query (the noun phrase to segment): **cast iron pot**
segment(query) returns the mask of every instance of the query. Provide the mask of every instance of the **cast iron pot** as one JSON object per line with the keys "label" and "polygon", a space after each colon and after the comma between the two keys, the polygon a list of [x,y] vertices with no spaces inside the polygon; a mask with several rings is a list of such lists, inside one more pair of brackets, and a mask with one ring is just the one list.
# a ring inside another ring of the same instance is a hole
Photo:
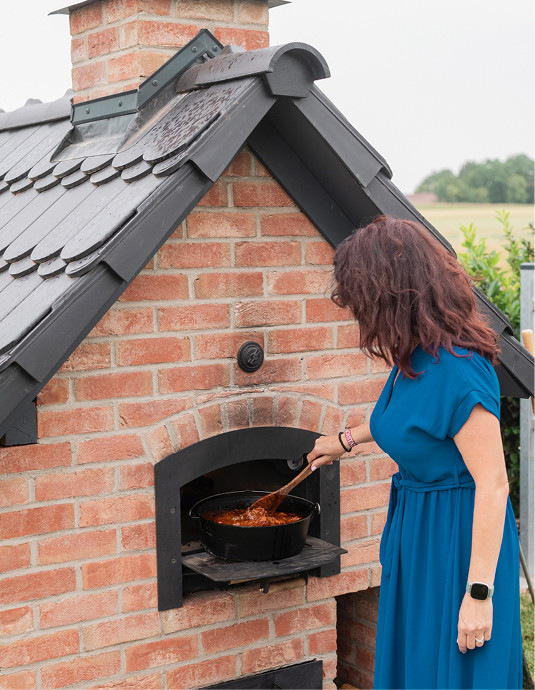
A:
{"label": "cast iron pot", "polygon": [[291,495],[286,497],[279,508],[285,512],[295,512],[303,517],[298,521],[282,525],[264,526],[241,526],[220,524],[203,516],[203,514],[213,510],[222,511],[234,508],[246,508],[259,498],[270,493],[262,491],[238,491],[215,495],[201,500],[192,507],[189,513],[190,517],[198,523],[202,546],[213,555],[227,560],[248,561],[268,561],[279,560],[296,555],[302,550],[305,544],[310,523],[313,513],[320,510],[319,504]]}

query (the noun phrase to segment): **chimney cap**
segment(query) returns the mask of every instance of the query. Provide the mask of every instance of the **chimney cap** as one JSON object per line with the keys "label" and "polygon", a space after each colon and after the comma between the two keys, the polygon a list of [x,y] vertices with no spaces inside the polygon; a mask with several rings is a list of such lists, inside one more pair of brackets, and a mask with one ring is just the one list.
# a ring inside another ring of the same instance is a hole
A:
{"label": "chimney cap", "polygon": [[[73,11],[96,2],[96,0],[79,0],[66,6],[52,11],[48,15],[63,14],[69,14]],[[268,3],[269,8],[271,8],[285,4],[289,4],[292,0],[260,0]]]}

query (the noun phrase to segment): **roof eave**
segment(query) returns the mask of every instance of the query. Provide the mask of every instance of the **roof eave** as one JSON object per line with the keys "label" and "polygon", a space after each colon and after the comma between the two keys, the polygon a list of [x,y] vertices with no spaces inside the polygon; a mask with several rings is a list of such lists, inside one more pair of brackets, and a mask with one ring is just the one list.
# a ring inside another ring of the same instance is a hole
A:
{"label": "roof eave", "polygon": [[[70,14],[74,10],[76,10],[88,5],[92,4],[98,0],[79,0],[78,2],[74,2],[69,5],[59,8],[50,12],[49,15],[62,15],[60,14],[66,15]],[[260,0],[267,2],[269,8],[273,8],[279,6],[290,4],[291,0]]]}

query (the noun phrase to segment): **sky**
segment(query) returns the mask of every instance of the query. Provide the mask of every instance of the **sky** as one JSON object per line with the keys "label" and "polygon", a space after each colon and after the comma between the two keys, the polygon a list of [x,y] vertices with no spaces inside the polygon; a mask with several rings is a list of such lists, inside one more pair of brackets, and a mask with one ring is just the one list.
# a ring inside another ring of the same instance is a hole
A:
{"label": "sky", "polygon": [[[464,162],[497,158],[501,160],[519,153],[534,155],[534,22],[532,0],[364,0],[293,0],[290,4],[270,9],[271,45],[297,41],[308,43],[320,51],[330,67],[331,78],[316,82],[351,123],[388,162],[393,171],[393,182],[407,195],[431,172],[449,167],[456,174]],[[19,0],[6,4],[0,27],[0,63],[3,67],[0,107],[7,112],[21,106],[29,97],[49,101],[62,96],[70,86],[70,40],[67,16],[47,14],[68,3],[64,0]]]}

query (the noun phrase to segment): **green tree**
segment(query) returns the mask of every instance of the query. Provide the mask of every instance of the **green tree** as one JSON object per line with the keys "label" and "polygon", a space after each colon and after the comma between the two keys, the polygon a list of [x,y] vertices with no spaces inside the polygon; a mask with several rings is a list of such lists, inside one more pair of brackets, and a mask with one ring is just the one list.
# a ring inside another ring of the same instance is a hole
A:
{"label": "green tree", "polygon": [[535,176],[534,171],[534,162],[530,157],[524,154],[520,154],[507,159],[504,165],[507,171],[508,177],[518,175],[524,179],[526,184],[526,201],[523,203],[533,203],[534,201]]}
{"label": "green tree", "polygon": [[529,203],[528,189],[526,179],[521,175],[514,173],[507,178],[506,189],[506,201],[510,203]]}
{"label": "green tree", "polygon": [[457,177],[449,168],[437,171],[426,177],[418,187],[416,192],[435,192],[439,201],[450,202],[489,203],[533,203],[534,177],[534,161],[524,154],[509,157],[504,163],[494,158],[478,163],[469,160],[462,166]]}
{"label": "green tree", "polygon": [[[497,220],[501,224],[504,235],[504,246],[506,266],[502,264],[500,255],[496,250],[488,251],[485,238],[477,239],[477,231],[475,225],[459,226],[465,238],[462,245],[466,250],[459,254],[458,259],[470,276],[477,282],[477,286],[490,300],[495,306],[499,308],[512,324],[515,337],[520,339],[520,267],[522,263],[533,261],[535,256],[533,244],[525,239],[515,239],[509,219],[509,213],[502,211],[497,214]],[[515,514],[519,516],[519,402],[517,398],[502,397],[501,406],[501,427],[510,486],[510,494]]]}
{"label": "green tree", "polygon": [[444,200],[440,197],[444,196],[444,190],[447,186],[449,184],[456,181],[456,177],[452,171],[448,169],[442,169],[444,170],[434,172],[424,179],[416,189],[417,192],[434,192],[440,200]]}

